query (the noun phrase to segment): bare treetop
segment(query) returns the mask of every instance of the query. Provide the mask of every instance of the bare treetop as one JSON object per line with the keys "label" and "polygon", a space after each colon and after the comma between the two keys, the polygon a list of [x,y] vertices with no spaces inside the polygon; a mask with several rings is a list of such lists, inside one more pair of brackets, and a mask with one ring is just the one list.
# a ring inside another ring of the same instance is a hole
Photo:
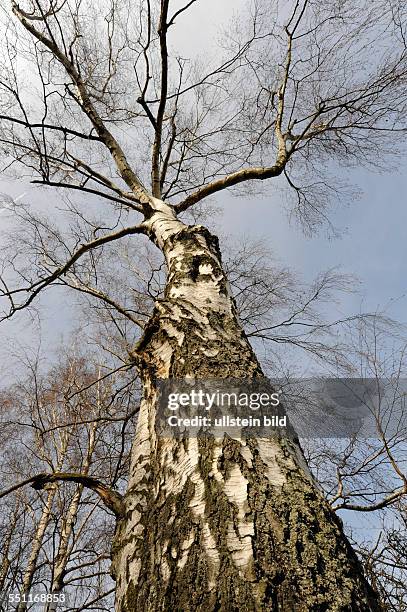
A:
{"label": "bare treetop", "polygon": [[[124,235],[148,233],[145,223],[163,200],[175,216],[221,190],[232,188],[239,193],[256,192],[270,181],[272,195],[284,184],[292,198],[294,212],[306,230],[312,231],[320,222],[328,220],[326,208],[333,198],[346,197],[344,179],[332,176],[335,164],[391,168],[404,147],[407,111],[406,6],[401,0],[302,2],[247,2],[244,12],[222,25],[217,45],[198,50],[194,49],[194,9],[199,0],[189,2],[106,0],[95,3],[89,0],[23,0],[3,10],[3,56],[0,89],[0,140],[5,169],[13,168],[33,182],[59,190],[100,196],[117,211],[128,210],[130,221],[115,232],[97,236],[72,248],[68,257],[37,282],[31,282],[29,299],[69,270],[82,255]],[[189,28],[191,53],[189,58],[177,52],[177,36]],[[3,293],[13,299],[16,295],[4,282]],[[12,302],[10,310],[20,309]]]}
{"label": "bare treetop", "polygon": [[[247,181],[266,179],[285,173],[289,181],[294,164],[298,164],[314,171],[334,157],[348,163],[386,164],[384,153],[396,152],[401,142],[399,135],[405,130],[406,88],[405,5],[399,1],[311,2],[274,3],[272,10],[266,2],[247,3],[246,13],[230,23],[219,40],[219,49],[203,49],[201,59],[196,60],[191,40],[191,60],[177,54],[177,30],[182,29],[190,11],[192,19],[195,1],[182,5],[168,1],[135,3],[116,1],[87,2],[35,0],[13,5],[13,13],[20,23],[9,23],[7,50],[8,72],[2,83],[2,108],[3,145],[9,154],[25,164],[41,183],[100,191],[136,207],[147,203],[150,195],[172,201],[179,211],[220,190]],[[302,205],[307,206],[307,191],[298,194]],[[24,57],[24,62],[13,62],[16,54]]]}

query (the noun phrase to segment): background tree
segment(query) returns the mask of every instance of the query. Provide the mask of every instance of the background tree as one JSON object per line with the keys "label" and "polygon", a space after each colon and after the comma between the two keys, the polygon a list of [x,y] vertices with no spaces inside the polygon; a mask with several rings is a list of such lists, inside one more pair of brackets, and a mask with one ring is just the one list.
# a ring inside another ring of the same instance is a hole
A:
{"label": "background tree", "polygon": [[[118,521],[113,550],[117,610],[202,609],[244,608],[367,610],[381,609],[378,596],[366,581],[360,563],[310,473],[298,443],[286,440],[188,440],[183,443],[157,438],[154,428],[158,378],[260,377],[264,374],[238,319],[216,238],[202,225],[187,225],[185,213],[209,196],[228,188],[257,189],[258,181],[284,178],[294,197],[294,210],[308,231],[326,217],[326,206],[341,186],[325,173],[337,163],[387,166],[402,150],[405,127],[406,86],[405,7],[397,2],[329,2],[321,5],[306,0],[275,7],[274,13],[258,2],[221,39],[221,50],[214,62],[187,62],[172,51],[171,34],[195,3],[175,7],[167,0],[133,6],[126,2],[101,2],[98,16],[86,2],[34,2],[21,6],[13,3],[14,20],[6,20],[6,62],[1,87],[2,144],[9,163],[25,167],[33,180],[47,186],[99,196],[114,207],[117,216],[113,226],[88,220],[88,211],[77,210],[88,232],[86,241],[75,225],[61,231],[38,220],[33,225],[35,245],[12,259],[12,269],[3,273],[3,294],[10,304],[6,318],[31,304],[40,291],[72,274],[80,277],[82,264],[89,257],[97,270],[97,255],[106,244],[142,233],[160,248],[167,266],[166,286],[130,355],[139,370],[144,389],[132,455],[124,513]],[[89,291],[87,278],[78,288],[116,309],[137,326],[141,318],[127,314],[114,297]],[[36,67],[21,80],[22,61]],[[16,270],[21,282],[14,286]]]}
{"label": "background tree", "polygon": [[[406,390],[406,346],[402,336],[393,328],[393,334],[383,330],[382,325],[373,317],[371,326],[360,324],[350,333],[348,354],[353,362],[353,375],[363,380],[373,382],[378,397],[375,401],[367,400],[370,428],[362,428],[347,439],[306,440],[305,452],[314,474],[323,487],[332,508],[346,520],[348,512],[354,519],[348,532],[354,547],[362,559],[368,576],[377,589],[384,609],[393,611],[405,609],[407,598],[405,557],[402,552],[405,539],[406,513],[406,464],[405,460],[407,427],[405,406]],[[367,529],[365,522],[372,516]],[[365,517],[359,522],[357,514]]]}
{"label": "background tree", "polygon": [[[45,373],[38,361],[28,363],[29,374],[4,393],[2,400],[2,426],[10,438],[10,449],[3,445],[2,462],[5,481],[11,484],[10,496],[6,496],[2,524],[4,544],[2,551],[2,578],[6,609],[26,610],[35,607],[28,598],[43,592],[66,595],[69,609],[111,609],[113,584],[109,574],[109,551],[114,529],[114,515],[111,506],[101,503],[112,484],[120,489],[126,468],[131,434],[129,407],[129,392],[134,398],[135,386],[131,382],[102,376],[100,366],[93,369],[90,356],[80,357],[75,352]],[[11,599],[7,606],[8,594],[19,593],[21,601],[13,607]],[[103,475],[103,483],[94,478],[94,472]],[[42,606],[44,610],[57,609],[50,603]],[[18,486],[25,482],[34,488]]]}

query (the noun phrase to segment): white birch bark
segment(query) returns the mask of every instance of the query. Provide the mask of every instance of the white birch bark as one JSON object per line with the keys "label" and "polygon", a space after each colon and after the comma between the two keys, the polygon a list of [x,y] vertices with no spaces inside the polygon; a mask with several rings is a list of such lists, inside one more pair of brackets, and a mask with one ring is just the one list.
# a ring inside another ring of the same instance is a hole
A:
{"label": "white birch bark", "polygon": [[24,573],[22,583],[22,588],[20,594],[22,599],[17,606],[17,612],[25,612],[27,609],[27,599],[32,587],[35,572],[37,567],[39,555],[42,547],[44,535],[49,523],[53,503],[58,485],[52,484],[49,488],[47,495],[46,501],[42,510],[41,516],[36,528],[35,534],[32,542],[30,555]]}
{"label": "white birch bark", "polygon": [[[66,513],[62,520],[62,525],[58,548],[53,568],[53,576],[50,593],[56,595],[60,594],[64,587],[63,577],[67,566],[73,545],[72,538],[74,525],[77,517],[79,506],[84,488],[83,484],[78,486],[70,502]],[[93,423],[90,427],[88,450],[81,468],[81,474],[87,475],[90,467],[93,453],[95,448],[97,423]],[[58,608],[58,602],[54,600],[46,603],[44,608],[44,612],[52,612]]]}
{"label": "white birch bark", "polygon": [[157,397],[156,378],[250,378],[262,376],[261,368],[239,323],[227,280],[222,269],[217,239],[201,226],[188,227],[176,219],[170,208],[156,201],[156,211],[146,223],[150,236],[164,253],[168,268],[168,278],[164,298],[158,301],[144,335],[134,351],[145,387],[133,449],[125,518],[118,523],[114,545],[112,571],[117,583],[116,612],[171,610],[276,610],[299,612],[310,610],[378,610],[374,595],[364,578],[362,570],[342,531],[339,519],[332,513],[310,475],[300,448],[295,441],[272,439],[178,440],[157,438],[155,427]]}

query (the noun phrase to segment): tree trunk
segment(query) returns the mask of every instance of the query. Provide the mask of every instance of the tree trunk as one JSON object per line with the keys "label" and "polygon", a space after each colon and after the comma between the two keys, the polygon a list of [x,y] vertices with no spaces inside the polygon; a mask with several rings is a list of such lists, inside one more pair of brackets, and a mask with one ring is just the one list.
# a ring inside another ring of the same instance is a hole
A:
{"label": "tree trunk", "polygon": [[112,571],[117,584],[116,612],[153,611],[237,611],[268,610],[288,612],[317,611],[371,611],[380,609],[376,596],[364,577],[362,568],[342,531],[341,521],[331,510],[311,476],[299,445],[287,439],[243,438],[204,439],[190,438],[185,442],[159,438],[154,428],[157,400],[157,378],[251,378],[264,375],[237,318],[235,307],[222,267],[217,239],[201,226],[188,227],[175,218],[168,206],[157,201],[157,210],[146,223],[150,236],[164,253],[168,268],[168,278],[164,298],[158,301],[143,337],[135,350],[144,386],[144,392],[133,450],[129,486],[125,499],[127,514],[118,523],[112,553]]}
{"label": "tree trunk", "polygon": [[[3,548],[1,552],[2,554],[0,566],[0,594],[5,593],[5,588],[6,582],[11,564],[10,556],[10,551],[13,540],[13,536],[15,536],[15,531],[19,516],[19,504],[17,503],[14,511],[12,519],[8,526],[8,532],[3,542]],[[0,596],[0,603],[2,600]]]}
{"label": "tree trunk", "polygon": [[[74,532],[74,528],[78,513],[79,506],[83,492],[84,486],[80,484],[76,489],[74,494],[70,502],[66,513],[62,518],[61,530],[57,553],[54,562],[52,570],[52,578],[50,594],[55,595],[60,595],[64,587],[64,578],[74,543],[71,537],[75,537]],[[91,463],[93,453],[95,448],[97,423],[92,423],[90,427],[88,447],[87,453],[80,469],[81,474],[88,475]],[[45,604],[44,608],[44,612],[52,612],[58,609],[58,601],[54,600]]]}
{"label": "tree trunk", "polygon": [[50,520],[53,501],[57,490],[57,485],[53,484],[49,488],[46,501],[32,541],[31,550],[27,565],[23,574],[22,587],[20,593],[22,599],[17,607],[16,612],[25,612],[28,607],[27,599],[32,587],[34,576],[38,563],[38,559],[42,548],[44,535]]}

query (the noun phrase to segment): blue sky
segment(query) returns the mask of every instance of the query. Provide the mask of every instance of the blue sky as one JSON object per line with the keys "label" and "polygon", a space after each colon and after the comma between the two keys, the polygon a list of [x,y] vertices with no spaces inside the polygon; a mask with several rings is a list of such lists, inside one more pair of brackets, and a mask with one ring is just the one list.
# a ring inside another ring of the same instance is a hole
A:
{"label": "blue sky", "polygon": [[[220,195],[217,200],[222,212],[217,222],[221,234],[238,237],[262,238],[270,247],[277,260],[299,272],[305,280],[312,280],[321,270],[339,265],[345,273],[353,273],[361,281],[356,293],[343,295],[339,309],[333,307],[332,317],[338,314],[348,315],[361,311],[372,311],[386,309],[388,315],[407,325],[406,299],[407,287],[407,276],[405,270],[407,258],[407,243],[405,236],[407,225],[407,209],[404,196],[407,192],[407,177],[400,172],[382,175],[361,171],[353,173],[354,182],[363,190],[360,199],[350,203],[346,202],[331,214],[334,225],[344,233],[338,238],[329,238],[323,227],[317,236],[306,237],[295,223],[290,222],[281,197],[272,195],[258,198],[237,198],[226,192]],[[46,298],[41,300],[41,334],[44,347],[55,347],[74,324],[73,310],[66,301],[66,297],[58,288],[48,292]],[[23,191],[21,182],[0,181],[0,191],[15,197],[27,190],[24,200],[43,210],[55,202],[50,191],[39,190],[25,184]],[[24,329],[24,338],[34,340],[38,335],[38,330],[30,325],[26,317],[19,317],[14,321],[7,322],[0,333],[0,337],[17,337]],[[7,214],[1,212],[0,223],[3,227],[7,224]]]}
{"label": "blue sky", "polygon": [[[344,233],[340,239],[329,239],[323,228],[317,237],[306,238],[298,227],[290,224],[280,196],[276,195],[252,199],[231,197],[228,193],[219,195],[217,202],[223,208],[223,217],[218,221],[222,231],[227,235],[233,234],[265,239],[278,259],[297,270],[309,281],[322,270],[339,265],[345,272],[355,274],[361,282],[360,293],[344,296],[343,313],[351,314],[361,310],[366,311],[387,308],[389,315],[407,324],[406,300],[402,298],[407,291],[407,241],[405,237],[407,225],[407,188],[406,159],[398,169],[386,174],[378,175],[363,169],[352,170],[352,181],[361,191],[360,198],[353,202],[345,201],[329,215],[336,228]],[[198,55],[206,53],[211,41],[219,37],[219,24],[226,25],[228,19],[234,12],[248,6],[247,0],[205,0],[205,3],[196,3],[183,16],[178,28],[174,29],[174,44],[184,57],[190,55],[192,50]],[[345,170],[337,168],[338,175],[342,177]]]}
{"label": "blue sky", "polygon": [[[356,169],[352,173],[353,182],[363,191],[360,199],[350,203],[345,200],[331,215],[332,222],[343,234],[341,238],[329,239],[323,227],[317,236],[306,238],[296,224],[290,224],[280,196],[270,189],[270,196],[257,198],[236,198],[225,192],[219,195],[217,202],[224,212],[218,220],[221,233],[239,236],[243,234],[252,238],[263,238],[270,246],[276,258],[300,273],[305,280],[310,280],[327,267],[341,266],[344,272],[355,274],[361,282],[358,293],[343,296],[341,315],[386,308],[388,314],[407,324],[406,303],[407,280],[404,269],[407,258],[407,242],[404,235],[407,224],[407,208],[405,204],[407,185],[404,163],[398,171],[380,175]],[[195,4],[182,17],[179,27],[175,28],[173,43],[182,55],[204,55],[211,46],[211,41],[218,36],[218,24],[226,23],[229,16],[247,4],[247,0],[207,0]],[[45,345],[59,343],[62,334],[72,326],[72,311],[58,290],[50,293],[42,303],[42,334]],[[43,209],[47,209],[47,203],[56,204],[52,194],[29,187],[25,200]],[[0,180],[0,191],[16,197],[27,189],[27,184]],[[13,337],[21,324],[18,320],[6,325],[0,333]],[[0,226],[6,222],[4,213],[0,213]],[[37,333],[25,329],[26,338]],[[344,170],[338,169],[340,177]]]}
{"label": "blue sky", "polygon": [[242,234],[255,238],[264,238],[279,261],[294,268],[307,280],[311,280],[319,271],[339,265],[344,272],[354,274],[361,282],[355,294],[344,295],[342,304],[343,312],[349,314],[362,310],[366,311],[386,308],[388,314],[407,324],[406,300],[407,286],[406,264],[407,260],[407,242],[406,238],[407,218],[406,194],[407,190],[407,176],[400,171],[380,175],[363,170],[353,172],[353,180],[361,190],[360,198],[352,202],[345,201],[329,215],[335,226],[343,234],[337,238],[330,238],[323,227],[315,237],[306,237],[295,223],[290,221],[280,197],[271,196],[250,199],[236,198],[226,195],[218,199],[223,205],[223,216],[219,221],[223,231],[237,235]]}

